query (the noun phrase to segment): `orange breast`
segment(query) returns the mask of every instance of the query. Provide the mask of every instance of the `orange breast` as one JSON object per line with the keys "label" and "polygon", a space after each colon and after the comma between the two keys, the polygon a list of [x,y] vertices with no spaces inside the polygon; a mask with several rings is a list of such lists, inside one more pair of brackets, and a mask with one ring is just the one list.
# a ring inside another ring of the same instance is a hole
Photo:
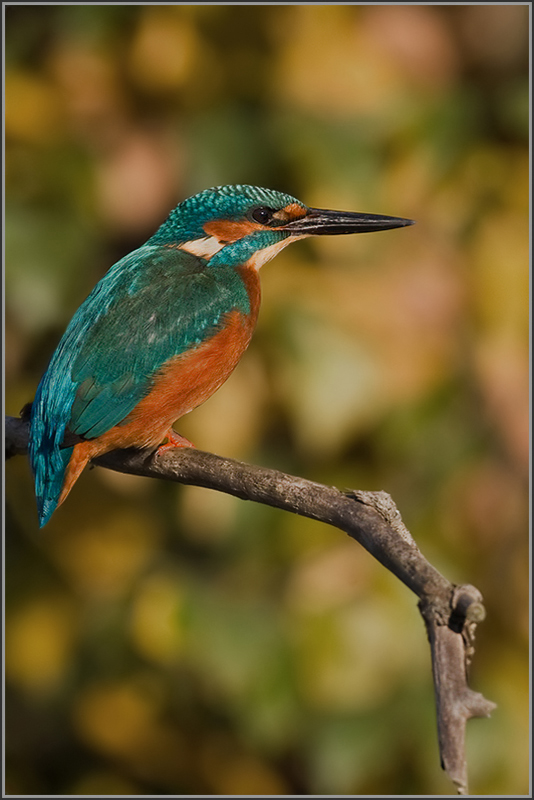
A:
{"label": "orange breast", "polygon": [[193,350],[169,360],[159,372],[149,393],[121,423],[95,439],[82,442],[75,446],[66,473],[59,504],[63,502],[88,461],[114,449],[155,447],[163,441],[175,421],[205,401],[224,383],[236,366],[249,343],[256,323],[260,299],[259,279],[255,270],[243,268],[240,273],[246,285],[251,305],[251,313],[245,316],[236,310],[227,315],[224,326],[212,337]]}
{"label": "orange breast", "polygon": [[227,379],[236,366],[249,343],[254,327],[250,319],[234,311],[228,316],[225,327],[209,340],[190,352],[172,359],[161,369],[151,391],[115,430],[120,440],[135,437],[135,446],[159,444],[173,422],[207,400]]}

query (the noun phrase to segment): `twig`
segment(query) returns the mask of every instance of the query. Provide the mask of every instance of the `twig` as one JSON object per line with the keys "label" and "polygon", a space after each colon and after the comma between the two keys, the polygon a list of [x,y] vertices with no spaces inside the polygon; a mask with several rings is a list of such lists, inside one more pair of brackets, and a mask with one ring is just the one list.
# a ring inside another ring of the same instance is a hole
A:
{"label": "twig", "polygon": [[[439,746],[442,766],[455,785],[459,794],[467,794],[467,767],[465,753],[465,725],[469,718],[489,716],[495,705],[467,686],[467,669],[474,653],[474,636],[476,625],[485,618],[482,597],[476,588],[469,585],[455,586],[443,577],[424,557],[406,528],[390,496],[384,492],[346,492],[274,470],[246,464],[194,449],[176,448],[159,453],[142,450],[114,451],[94,460],[97,465],[120,472],[168,480],[209,488],[285,510],[330,524],[344,531],[357,541],[419,597],[419,608],[425,622],[431,650],[437,713]],[[26,420],[6,417],[6,457],[27,452],[28,424]]]}

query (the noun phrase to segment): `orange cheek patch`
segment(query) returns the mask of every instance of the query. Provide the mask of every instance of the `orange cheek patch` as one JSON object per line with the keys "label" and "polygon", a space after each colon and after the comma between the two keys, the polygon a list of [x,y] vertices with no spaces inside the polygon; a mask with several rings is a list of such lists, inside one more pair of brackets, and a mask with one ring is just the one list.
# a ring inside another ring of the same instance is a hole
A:
{"label": "orange cheek patch", "polygon": [[304,217],[307,213],[307,209],[296,203],[291,203],[282,209],[274,213],[273,216],[274,220],[278,220],[280,225],[276,227],[282,227],[286,224],[294,220]]}
{"label": "orange cheek patch", "polygon": [[307,209],[296,203],[293,203],[286,206],[283,210],[288,216],[288,220],[297,219],[306,216],[307,212]]}
{"label": "orange cheek patch", "polygon": [[234,242],[252,233],[266,229],[266,227],[251,221],[214,220],[206,223],[203,227],[207,235],[215,237],[220,242],[229,243]]}

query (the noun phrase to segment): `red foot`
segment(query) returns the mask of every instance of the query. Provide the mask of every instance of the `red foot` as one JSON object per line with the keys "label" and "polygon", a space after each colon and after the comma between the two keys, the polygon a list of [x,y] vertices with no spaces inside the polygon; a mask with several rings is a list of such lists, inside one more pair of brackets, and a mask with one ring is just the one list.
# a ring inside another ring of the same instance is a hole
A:
{"label": "red foot", "polygon": [[159,455],[171,449],[178,447],[183,448],[185,447],[194,448],[194,445],[189,440],[177,433],[171,428],[167,435],[167,443],[163,444],[158,447],[156,452]]}

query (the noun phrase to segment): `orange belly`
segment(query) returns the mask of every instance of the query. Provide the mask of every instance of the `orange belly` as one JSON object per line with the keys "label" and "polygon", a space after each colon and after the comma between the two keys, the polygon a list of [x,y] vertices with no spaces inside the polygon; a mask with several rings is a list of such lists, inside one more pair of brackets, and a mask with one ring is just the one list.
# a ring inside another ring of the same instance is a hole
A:
{"label": "orange belly", "polygon": [[226,317],[225,326],[210,339],[187,353],[176,357],[167,362],[157,375],[151,390],[122,422],[97,438],[81,442],[75,446],[65,474],[63,486],[58,505],[64,501],[88,461],[114,449],[155,447],[161,443],[169,433],[173,422],[207,400],[226,380],[234,369],[250,341],[256,320],[257,308],[253,308],[253,314],[246,317],[234,310]]}

